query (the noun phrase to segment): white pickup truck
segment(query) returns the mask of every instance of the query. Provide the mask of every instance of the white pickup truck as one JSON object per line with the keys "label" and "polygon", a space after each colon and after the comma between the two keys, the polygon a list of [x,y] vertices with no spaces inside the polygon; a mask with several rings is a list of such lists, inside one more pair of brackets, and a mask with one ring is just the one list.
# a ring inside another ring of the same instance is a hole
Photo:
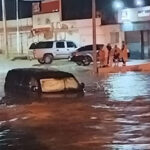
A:
{"label": "white pickup truck", "polygon": [[35,44],[33,50],[34,48],[33,52],[34,58],[38,60],[39,63],[44,64],[51,64],[54,59],[59,59],[70,58],[68,57],[72,54],[71,53],[75,52],[77,47],[75,43],[71,41],[42,41],[40,42],[39,42]]}

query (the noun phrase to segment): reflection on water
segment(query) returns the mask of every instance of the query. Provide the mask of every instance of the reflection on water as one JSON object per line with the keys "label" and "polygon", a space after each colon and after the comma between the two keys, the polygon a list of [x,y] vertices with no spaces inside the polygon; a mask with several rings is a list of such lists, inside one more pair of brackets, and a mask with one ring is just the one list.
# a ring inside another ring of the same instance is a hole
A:
{"label": "reflection on water", "polygon": [[[25,131],[18,129],[14,129],[10,127],[4,126],[2,127],[4,128],[3,131],[1,126],[0,137],[0,149],[3,150],[20,150],[24,149],[29,150],[43,150],[41,149],[45,150],[48,149],[44,146],[41,145],[43,144],[37,143],[39,142],[35,139],[37,138],[33,136],[31,132]],[[9,128],[10,129],[5,129],[5,128]]]}
{"label": "reflection on water", "polygon": [[130,144],[120,145],[119,144],[117,145],[105,146],[108,148],[112,150],[149,150],[150,146],[150,144],[142,144],[138,145],[140,144],[128,145]]}
{"label": "reflection on water", "polygon": [[[96,79],[96,80],[88,82],[85,89],[86,93],[86,95],[94,95],[98,97],[108,98],[109,100],[122,101],[131,101],[138,98],[138,99],[149,98],[150,96],[150,75],[147,73],[128,72],[128,73],[113,74],[105,76],[101,76]],[[84,81],[86,79],[85,77]],[[88,81],[88,79],[86,80]]]}
{"label": "reflection on water", "polygon": [[141,150],[150,149],[150,93],[150,75],[142,73],[127,73],[123,74],[114,74],[103,77],[103,76],[88,80],[89,76],[80,77],[81,81],[86,81],[85,96],[83,97],[69,96],[61,98],[57,97],[29,97],[6,97],[3,99],[13,102],[15,102],[8,106],[4,104],[0,106],[0,150],[134,150],[132,149]]}
{"label": "reflection on water", "polygon": [[104,82],[104,86],[105,88],[106,94],[108,94],[110,99],[115,100],[121,101],[120,100],[126,101],[130,101],[138,97],[149,97],[150,89],[150,76],[149,74],[145,74],[137,73],[129,72],[131,73],[121,74],[116,74],[111,76]]}

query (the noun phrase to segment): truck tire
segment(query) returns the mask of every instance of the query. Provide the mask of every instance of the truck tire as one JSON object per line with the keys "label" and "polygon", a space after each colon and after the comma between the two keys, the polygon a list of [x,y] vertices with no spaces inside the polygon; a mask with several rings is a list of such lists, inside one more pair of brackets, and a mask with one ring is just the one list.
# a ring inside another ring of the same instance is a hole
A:
{"label": "truck tire", "polygon": [[43,61],[44,59],[45,64],[51,64],[53,60],[53,56],[51,54],[47,54],[45,55]]}
{"label": "truck tire", "polygon": [[38,59],[38,61],[40,64],[44,64],[45,63],[43,59]]}

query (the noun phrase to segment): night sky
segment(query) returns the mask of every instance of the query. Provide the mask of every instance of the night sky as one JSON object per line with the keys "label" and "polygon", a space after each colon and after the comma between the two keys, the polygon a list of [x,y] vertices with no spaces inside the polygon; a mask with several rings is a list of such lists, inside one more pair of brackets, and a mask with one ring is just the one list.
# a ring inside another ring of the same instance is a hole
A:
{"label": "night sky", "polygon": [[[91,1],[93,0],[62,0],[62,8],[63,8],[62,12],[63,12],[62,16],[63,20],[76,19],[90,18],[92,13],[91,12]],[[96,0],[97,11],[98,11],[102,14],[103,18],[102,17],[103,23],[104,24],[115,23],[114,12],[114,11],[112,8],[112,2],[115,0]],[[31,17],[32,15],[32,3],[30,2],[24,2],[21,0],[19,2],[19,14],[20,18]],[[6,7],[7,19],[14,19],[16,18],[16,14],[15,1],[17,0],[5,0],[6,2]],[[134,1],[132,0],[124,0],[124,3],[126,7],[134,7]],[[150,0],[145,0],[145,5],[150,5]],[[0,14],[1,14],[1,0],[0,1]],[[2,18],[1,15],[0,16],[0,20]]]}
{"label": "night sky", "polygon": [[[92,13],[91,12],[91,1],[93,0],[62,0],[63,14],[63,19],[66,20],[70,19],[74,19],[78,18],[79,19],[86,18],[90,18]],[[116,23],[114,14],[115,12],[115,11],[112,6],[112,4],[114,0],[96,0],[97,11],[98,11],[102,14],[102,18],[103,24],[109,24]],[[125,6],[128,7],[134,7],[134,0],[123,0]],[[150,5],[150,0],[145,0],[145,5]]]}
{"label": "night sky", "polygon": [[[24,18],[32,16],[32,3],[30,2],[24,2],[21,0],[19,0],[19,16],[20,18]],[[5,0],[6,7],[6,11],[7,19],[12,20],[10,19],[15,19],[16,17],[16,0]],[[3,0],[0,0],[0,20],[2,20],[2,10],[1,3],[2,5],[1,1]]]}

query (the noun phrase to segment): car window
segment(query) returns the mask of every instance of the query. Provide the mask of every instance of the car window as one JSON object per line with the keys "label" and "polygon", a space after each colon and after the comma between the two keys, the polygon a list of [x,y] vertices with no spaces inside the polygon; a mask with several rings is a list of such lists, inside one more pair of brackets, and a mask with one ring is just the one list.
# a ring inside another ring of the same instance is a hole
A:
{"label": "car window", "polygon": [[[82,47],[78,49],[78,52],[87,51],[92,51],[93,49],[93,45],[89,45]],[[97,51],[98,49],[103,47],[103,44],[98,44],[96,45]]]}
{"label": "car window", "polygon": [[55,42],[47,42],[47,48],[52,48],[53,47],[53,43]]}
{"label": "car window", "polygon": [[71,78],[66,78],[65,81],[65,88],[68,89],[77,89],[78,87],[78,83],[74,78],[70,77]]}
{"label": "car window", "polygon": [[77,89],[78,87],[78,82],[72,77],[67,77],[69,78],[59,79],[53,79],[55,78],[47,79],[41,79],[40,81],[42,92],[58,92],[65,91],[65,89],[69,90],[70,89]]}
{"label": "car window", "polygon": [[76,48],[77,46],[72,42],[67,42],[67,47],[70,48]]}
{"label": "car window", "polygon": [[44,48],[52,48],[53,46],[53,42],[41,42],[37,43],[35,47],[39,49]]}
{"label": "car window", "polygon": [[87,45],[89,46],[85,46],[85,49],[88,51],[92,51],[93,48],[92,45]]}
{"label": "car window", "polygon": [[49,79],[42,79],[40,80],[41,88],[42,92],[59,92],[63,91],[65,87],[64,82],[64,80],[60,79],[56,79],[53,78]]}
{"label": "car window", "polygon": [[57,42],[56,44],[56,48],[65,48],[64,42]]}
{"label": "car window", "polygon": [[92,45],[89,45],[82,47],[78,49],[78,52],[87,51],[91,51],[92,49]]}
{"label": "car window", "polygon": [[85,47],[82,47],[78,49],[78,52],[86,51]]}

